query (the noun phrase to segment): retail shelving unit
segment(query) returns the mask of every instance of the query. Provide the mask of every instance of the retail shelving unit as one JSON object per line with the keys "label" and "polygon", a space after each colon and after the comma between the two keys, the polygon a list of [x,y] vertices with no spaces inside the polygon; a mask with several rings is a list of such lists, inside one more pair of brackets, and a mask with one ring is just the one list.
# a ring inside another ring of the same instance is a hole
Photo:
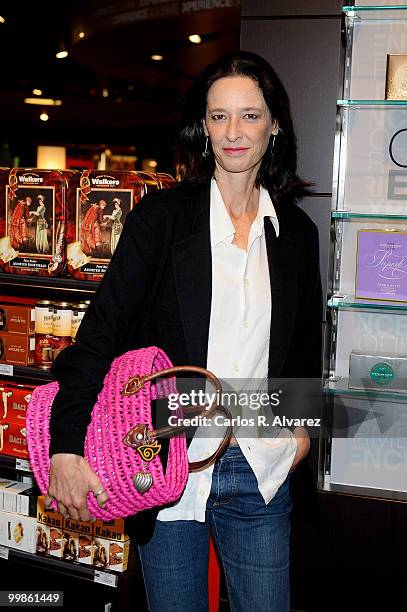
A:
{"label": "retail shelving unit", "polygon": [[337,124],[334,159],[330,272],[327,333],[325,346],[324,427],[321,437],[320,470],[319,488],[323,491],[403,501],[407,501],[407,393],[368,385],[363,389],[353,389],[349,384],[349,361],[352,350],[376,356],[386,353],[407,354],[407,302],[355,298],[358,230],[393,230],[407,232],[407,100],[385,100],[387,54],[407,54],[407,5],[368,6],[362,1],[363,6],[343,6],[343,74],[337,106]]}
{"label": "retail shelving unit", "polygon": [[[37,589],[51,589],[57,584],[65,593],[65,602],[68,595],[72,596],[72,589],[80,591],[86,585],[87,597],[93,600],[92,609],[103,611],[126,610],[130,603],[129,592],[139,584],[140,574],[135,566],[135,559],[129,559],[129,569],[123,573],[93,568],[80,563],[60,560],[16,550],[5,546],[0,546],[0,566],[3,576],[9,577],[8,585],[12,588],[11,582],[15,573],[28,576],[35,575],[43,577],[43,582]],[[91,298],[97,288],[97,283],[90,281],[80,281],[66,277],[43,278],[0,273],[0,294],[19,297],[23,296],[44,299],[66,300],[74,302]],[[51,372],[37,367],[18,367],[0,363],[0,378],[21,383],[44,384],[52,380]],[[20,459],[0,454],[0,477],[35,483],[28,459]],[[29,584],[19,577],[19,589],[27,590]],[[2,563],[8,563],[7,567],[3,568]],[[13,567],[13,571],[7,569]],[[90,586],[90,581],[94,586]]]}

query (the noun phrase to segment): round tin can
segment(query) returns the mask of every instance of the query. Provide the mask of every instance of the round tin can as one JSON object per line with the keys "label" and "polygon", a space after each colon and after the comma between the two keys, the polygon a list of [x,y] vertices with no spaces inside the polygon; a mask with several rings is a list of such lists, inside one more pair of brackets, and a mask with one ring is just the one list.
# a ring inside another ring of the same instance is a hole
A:
{"label": "round tin can", "polygon": [[54,308],[51,301],[44,300],[36,301],[35,308],[35,352],[34,361],[35,365],[45,368],[51,367],[53,359],[53,324]]}
{"label": "round tin can", "polygon": [[53,317],[52,333],[53,337],[53,356],[54,360],[61,351],[72,343],[71,340],[72,304],[67,302],[54,302],[53,305],[54,308]]}
{"label": "round tin can", "polygon": [[76,335],[85,313],[88,306],[88,302],[80,302],[72,305],[72,311],[71,332],[72,342],[75,342]]}

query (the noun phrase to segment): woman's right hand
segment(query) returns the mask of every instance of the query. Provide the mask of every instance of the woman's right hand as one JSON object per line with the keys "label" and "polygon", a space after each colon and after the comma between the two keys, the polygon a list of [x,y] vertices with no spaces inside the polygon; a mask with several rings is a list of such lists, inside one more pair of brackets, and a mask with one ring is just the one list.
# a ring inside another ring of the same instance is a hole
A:
{"label": "woman's right hand", "polygon": [[58,504],[58,511],[66,518],[70,518],[83,521],[90,521],[94,518],[91,514],[87,505],[87,495],[89,490],[95,493],[104,490],[101,494],[95,497],[102,508],[109,498],[99,478],[92,469],[87,461],[82,457],[78,455],[69,453],[57,453],[51,456],[50,465],[50,473],[48,490],[44,503],[45,507],[50,507],[54,498]]}

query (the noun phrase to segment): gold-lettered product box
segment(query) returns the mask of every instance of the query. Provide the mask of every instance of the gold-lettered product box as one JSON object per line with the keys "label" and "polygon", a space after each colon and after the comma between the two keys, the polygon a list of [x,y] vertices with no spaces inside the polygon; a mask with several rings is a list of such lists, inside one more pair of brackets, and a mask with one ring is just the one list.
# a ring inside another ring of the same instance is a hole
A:
{"label": "gold-lettered product box", "polygon": [[387,54],[386,88],[385,99],[390,100],[403,100],[407,99],[407,54]]}
{"label": "gold-lettered product box", "polygon": [[38,527],[37,542],[37,553],[51,556],[68,561],[76,561],[90,564],[90,556],[80,555],[80,545],[83,544],[85,537],[89,547],[90,546],[93,534],[93,523],[70,519],[66,519],[63,515],[56,511],[45,509],[44,504],[45,496],[39,496],[37,503],[37,523]]}
{"label": "gold-lettered product box", "polygon": [[127,570],[130,546],[130,540],[125,531],[125,523],[124,519],[118,519],[106,522],[99,520],[94,522],[93,534],[92,557],[92,565],[101,569],[106,569],[119,572],[123,572]]}

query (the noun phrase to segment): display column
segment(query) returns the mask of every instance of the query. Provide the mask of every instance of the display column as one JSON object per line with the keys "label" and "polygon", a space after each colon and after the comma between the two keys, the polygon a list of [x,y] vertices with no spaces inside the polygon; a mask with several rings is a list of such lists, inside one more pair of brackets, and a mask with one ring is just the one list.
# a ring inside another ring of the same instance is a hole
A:
{"label": "display column", "polygon": [[407,157],[407,5],[393,7],[389,2],[381,6],[347,6],[343,8],[345,55],[342,99],[337,101],[337,130],[335,147],[332,210],[332,240],[328,305],[329,323],[326,339],[325,428],[321,440],[320,488],[325,491],[392,499],[407,500],[407,482],[404,474],[407,461]]}

